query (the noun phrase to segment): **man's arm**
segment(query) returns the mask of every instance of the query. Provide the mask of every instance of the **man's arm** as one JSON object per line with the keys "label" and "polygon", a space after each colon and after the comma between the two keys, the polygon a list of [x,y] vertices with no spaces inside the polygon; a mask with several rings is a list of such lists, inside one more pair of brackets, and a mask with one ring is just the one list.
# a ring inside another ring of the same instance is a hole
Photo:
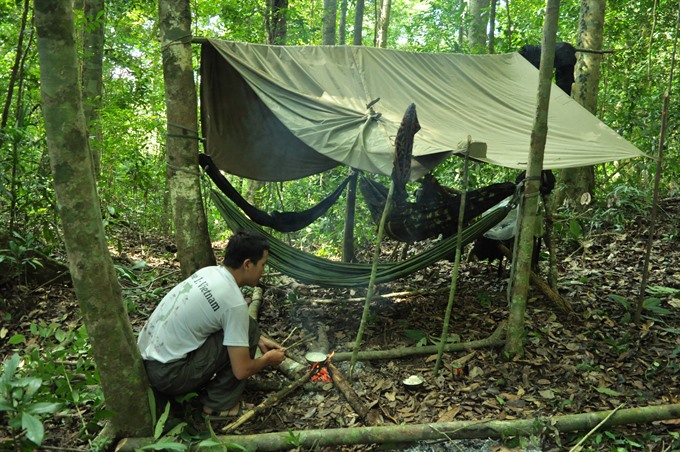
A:
{"label": "man's arm", "polygon": [[277,367],[285,358],[285,354],[283,350],[279,348],[270,349],[259,358],[255,359],[250,359],[249,347],[243,347],[227,346],[229,356],[233,373],[238,380],[243,380],[259,372],[267,366]]}

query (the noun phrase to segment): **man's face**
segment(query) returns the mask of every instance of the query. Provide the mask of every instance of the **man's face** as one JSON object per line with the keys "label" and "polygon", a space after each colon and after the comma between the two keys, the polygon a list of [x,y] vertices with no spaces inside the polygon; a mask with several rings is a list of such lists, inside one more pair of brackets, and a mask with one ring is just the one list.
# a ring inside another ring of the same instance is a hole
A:
{"label": "man's face", "polygon": [[251,261],[247,261],[246,269],[247,271],[247,279],[246,284],[253,287],[257,285],[264,271],[265,266],[269,256],[268,250],[264,250],[263,256],[259,261],[255,263]]}

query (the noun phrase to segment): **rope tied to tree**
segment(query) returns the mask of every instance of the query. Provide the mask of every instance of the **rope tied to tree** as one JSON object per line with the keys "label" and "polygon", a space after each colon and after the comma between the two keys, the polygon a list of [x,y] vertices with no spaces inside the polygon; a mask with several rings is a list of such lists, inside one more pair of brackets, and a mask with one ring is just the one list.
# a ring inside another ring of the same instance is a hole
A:
{"label": "rope tied to tree", "polygon": [[174,171],[184,172],[195,176],[201,176],[201,173],[197,170],[193,170],[188,168],[175,165],[168,162],[166,164],[167,168],[169,168]]}
{"label": "rope tied to tree", "polygon": [[189,128],[185,126],[173,123],[167,122],[168,127],[173,127],[181,130],[183,134],[175,134],[168,132],[166,134],[167,137],[189,139],[194,139],[202,143],[205,143],[205,138],[201,137],[197,131]]}

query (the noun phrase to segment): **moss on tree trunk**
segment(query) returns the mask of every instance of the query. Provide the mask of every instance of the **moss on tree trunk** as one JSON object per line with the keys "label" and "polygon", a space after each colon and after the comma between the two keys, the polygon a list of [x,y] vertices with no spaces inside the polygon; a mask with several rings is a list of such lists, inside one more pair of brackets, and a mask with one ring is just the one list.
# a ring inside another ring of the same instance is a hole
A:
{"label": "moss on tree trunk", "polygon": [[146,375],[122,298],[121,291],[107,246],[95,184],[92,160],[89,149],[82,104],[75,43],[72,4],[70,0],[53,1],[35,0],[35,21],[38,37],[42,99],[48,148],[58,206],[74,288],[90,339],[95,360],[98,367],[108,408],[115,414],[111,420],[117,432],[124,434],[147,434],[151,432],[151,416],[148,403]]}

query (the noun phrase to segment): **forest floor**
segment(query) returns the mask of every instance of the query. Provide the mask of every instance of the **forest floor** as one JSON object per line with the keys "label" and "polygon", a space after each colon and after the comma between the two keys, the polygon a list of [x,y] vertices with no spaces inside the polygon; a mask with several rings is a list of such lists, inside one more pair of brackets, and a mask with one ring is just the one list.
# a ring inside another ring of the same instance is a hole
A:
{"label": "forest floor", "polygon": [[[360,362],[356,368],[352,387],[361,401],[375,412],[383,425],[426,424],[435,422],[524,419],[625,408],[680,403],[680,231],[680,202],[664,204],[652,251],[649,285],[658,303],[652,300],[639,325],[627,321],[639,291],[647,230],[644,219],[632,220],[626,228],[593,230],[584,241],[558,244],[559,291],[575,311],[566,315],[537,290],[531,291],[527,306],[526,325],[527,331],[526,356],[507,362],[501,349],[487,348],[445,354],[439,376],[432,375],[435,363],[433,354]],[[262,278],[263,301],[259,316],[262,331],[277,340],[292,343],[307,334],[326,334],[330,351],[351,351],[362,313],[365,290],[333,290],[297,284],[278,275],[267,274]],[[451,283],[452,263],[442,262],[407,278],[378,286],[378,296],[373,300],[361,350],[381,350],[434,343],[440,336]],[[242,425],[236,433],[244,434],[365,426],[341,392],[331,383],[309,383]],[[501,278],[486,262],[462,262],[449,331],[460,342],[485,339],[509,316],[506,300],[507,269]],[[131,273],[119,270],[134,330],[138,331],[165,291],[179,279],[178,263],[165,249],[167,242],[123,231],[118,236],[116,264],[123,268],[143,259],[147,266],[138,271],[154,273],[141,288]],[[81,325],[76,302],[67,283],[20,292],[22,306],[31,306],[4,323],[6,337],[19,333],[30,335],[30,325],[56,323],[76,329]],[[588,450],[634,450],[667,451],[680,449],[680,419],[607,428],[593,435],[586,444]],[[559,433],[549,428],[539,429],[521,443],[509,436],[502,441],[457,441],[421,442],[409,450],[567,450],[588,432]],[[89,450],[82,435],[83,424],[74,411],[46,420],[46,445],[54,450]],[[245,400],[258,404],[272,393],[263,389],[267,381],[284,382],[281,372],[268,370],[246,389]],[[19,346],[0,341],[0,357],[4,360],[31,343]],[[413,374],[426,381],[420,390],[407,390],[402,381]],[[83,400],[79,406],[82,417],[91,416],[91,401]],[[198,415],[187,419],[197,431],[206,430]],[[230,421],[211,421],[212,428],[218,435]],[[451,362],[466,355],[469,359],[459,372]],[[342,450],[375,450],[378,445],[365,445]],[[8,438],[0,426],[0,448]],[[347,374],[348,362],[336,362],[338,367]],[[299,360],[305,347],[297,347]],[[411,446],[392,446],[403,451]]]}

